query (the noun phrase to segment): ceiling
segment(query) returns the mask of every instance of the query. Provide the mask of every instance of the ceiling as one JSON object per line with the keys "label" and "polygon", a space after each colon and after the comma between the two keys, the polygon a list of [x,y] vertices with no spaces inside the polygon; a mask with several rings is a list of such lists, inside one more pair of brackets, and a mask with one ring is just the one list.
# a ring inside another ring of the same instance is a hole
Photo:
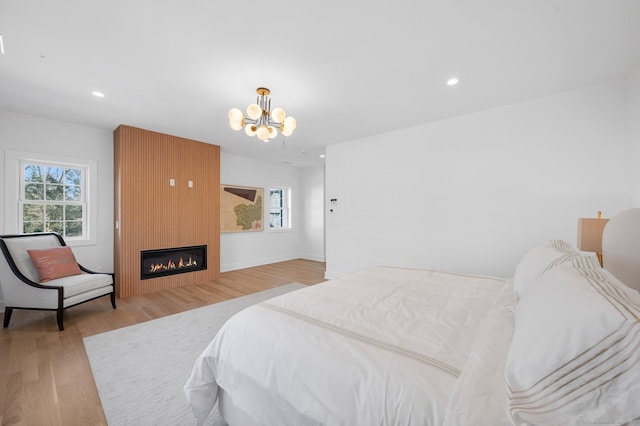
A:
{"label": "ceiling", "polygon": [[[2,0],[0,7],[0,29],[6,54],[0,56],[0,109],[24,113],[111,130],[124,124],[220,145],[222,152],[300,167],[322,164],[325,146],[572,89],[626,75],[640,60],[640,0],[429,0],[362,1],[216,0]],[[272,106],[279,106],[298,119],[298,129],[283,142],[282,134],[268,144],[229,129],[227,110],[255,102],[257,86],[271,88]],[[447,86],[446,81],[454,75],[461,80],[457,86]],[[104,99],[91,96],[93,90],[104,92]]]}

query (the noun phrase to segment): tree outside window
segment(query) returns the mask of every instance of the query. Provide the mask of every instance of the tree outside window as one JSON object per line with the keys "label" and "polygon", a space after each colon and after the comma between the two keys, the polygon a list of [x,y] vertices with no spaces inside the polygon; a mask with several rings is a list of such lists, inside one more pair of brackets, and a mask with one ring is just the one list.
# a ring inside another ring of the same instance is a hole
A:
{"label": "tree outside window", "polygon": [[23,162],[21,168],[20,220],[22,232],[26,233],[37,232],[57,232],[66,238],[82,238],[86,236],[87,226],[86,211],[87,207],[86,198],[86,167],[72,165]]}

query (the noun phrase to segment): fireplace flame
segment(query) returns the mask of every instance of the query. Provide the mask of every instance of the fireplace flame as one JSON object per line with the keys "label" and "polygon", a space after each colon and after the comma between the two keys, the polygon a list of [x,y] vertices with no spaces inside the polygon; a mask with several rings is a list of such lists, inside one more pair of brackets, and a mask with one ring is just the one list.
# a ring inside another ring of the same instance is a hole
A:
{"label": "fireplace flame", "polygon": [[162,271],[178,269],[198,266],[197,261],[193,260],[191,255],[186,263],[181,256],[177,263],[172,260],[168,260],[166,264],[159,263],[150,265],[149,272],[153,273]]}

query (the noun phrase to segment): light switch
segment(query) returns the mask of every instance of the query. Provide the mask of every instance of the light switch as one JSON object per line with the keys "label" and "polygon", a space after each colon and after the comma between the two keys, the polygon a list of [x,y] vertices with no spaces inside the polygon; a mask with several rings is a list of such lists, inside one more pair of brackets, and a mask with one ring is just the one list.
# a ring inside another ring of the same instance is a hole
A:
{"label": "light switch", "polygon": [[171,186],[175,186],[175,179],[169,179],[169,185]]}
{"label": "light switch", "polygon": [[193,188],[193,181],[189,180],[191,181],[188,181],[188,186],[189,188]]}

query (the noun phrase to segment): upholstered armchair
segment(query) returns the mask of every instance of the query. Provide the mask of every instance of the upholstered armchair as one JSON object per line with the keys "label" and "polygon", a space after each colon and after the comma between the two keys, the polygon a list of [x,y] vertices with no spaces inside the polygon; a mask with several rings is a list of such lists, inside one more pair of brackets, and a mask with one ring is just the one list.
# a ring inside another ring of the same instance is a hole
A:
{"label": "upholstered armchair", "polygon": [[65,309],[103,296],[110,295],[112,307],[116,309],[114,274],[93,272],[78,264],[62,237],[56,233],[36,233],[34,234],[8,235],[0,236],[0,248],[2,252],[0,259],[0,287],[4,299],[5,311],[3,326],[7,329],[14,309],[52,310],[57,312],[57,321],[60,332],[64,329],[63,314]]}

